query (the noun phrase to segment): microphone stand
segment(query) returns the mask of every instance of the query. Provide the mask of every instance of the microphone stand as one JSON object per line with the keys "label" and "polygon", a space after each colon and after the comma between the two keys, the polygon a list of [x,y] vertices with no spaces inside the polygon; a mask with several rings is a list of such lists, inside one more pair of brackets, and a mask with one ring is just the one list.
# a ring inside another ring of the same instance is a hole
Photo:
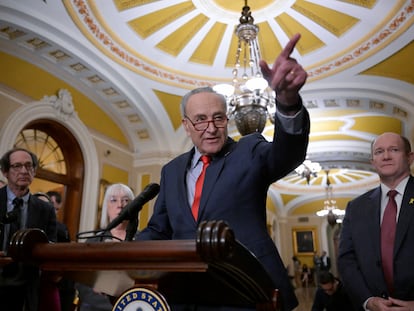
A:
{"label": "microphone stand", "polygon": [[128,224],[126,230],[126,234],[125,241],[132,241],[137,231],[138,223],[138,211],[129,219]]}

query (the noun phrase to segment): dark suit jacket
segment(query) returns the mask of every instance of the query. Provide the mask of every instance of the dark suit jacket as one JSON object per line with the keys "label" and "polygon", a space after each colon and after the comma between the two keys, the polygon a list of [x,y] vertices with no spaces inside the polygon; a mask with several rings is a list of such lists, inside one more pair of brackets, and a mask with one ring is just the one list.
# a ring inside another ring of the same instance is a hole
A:
{"label": "dark suit jacket", "polygon": [[64,223],[57,221],[56,225],[57,231],[57,242],[70,242],[70,236],[68,228]]}
{"label": "dark suit jacket", "polygon": [[327,293],[320,287],[317,288],[315,293],[311,311],[352,311],[353,307],[350,299],[346,291],[343,286],[343,285],[339,280],[339,284],[337,285],[337,289],[331,296]]}
{"label": "dark suit jacket", "polygon": [[[349,202],[347,207],[340,239],[338,266],[341,277],[355,305],[360,307],[369,296],[388,296],[381,263],[380,238],[380,207],[381,191],[378,187]],[[414,271],[413,267],[414,255],[414,178],[410,177],[404,193],[398,221],[394,249],[394,292],[391,297],[406,300],[414,300]]]}
{"label": "dark suit jacket", "polygon": [[[56,242],[57,238],[56,227],[56,214],[52,205],[39,199],[36,197],[31,195],[29,199],[28,205],[27,224],[27,228],[38,228],[44,230],[46,234],[50,241]],[[2,187],[0,190],[0,220],[4,219],[7,212],[7,194],[6,187]],[[1,245],[3,240],[3,230],[1,230],[0,237]]]}
{"label": "dark suit jacket", "polygon": [[267,271],[281,293],[284,310],[291,310],[298,304],[285,268],[274,243],[268,233],[266,223],[266,198],[269,185],[286,175],[304,161],[308,143],[309,125],[309,116],[305,110],[303,133],[299,135],[290,135],[281,128],[276,119],[273,143],[269,143],[258,132],[241,138],[237,143],[230,138],[219,154],[214,156],[207,170],[200,203],[199,216],[197,223],[193,218],[187,197],[186,178],[187,169],[194,153],[194,149],[176,158],[164,166],[161,173],[160,192],[155,204],[154,212],[147,227],[138,235],[137,239],[195,239],[196,228],[200,222],[207,220],[223,220],[232,228],[237,239],[256,255]]}
{"label": "dark suit jacket", "polygon": [[[34,267],[14,262],[0,269],[0,306],[6,310],[21,310],[22,303],[26,303],[26,310],[37,310],[39,291],[39,271]],[[31,195],[28,204],[27,224],[26,228],[38,228],[43,230],[46,234],[50,241],[56,242],[56,216],[55,211],[52,205],[37,198]],[[7,194],[6,187],[0,188],[0,220],[3,219],[7,211]],[[0,236],[1,246],[3,243],[3,230],[1,230]]]}
{"label": "dark suit jacket", "polygon": [[326,255],[325,258],[326,256],[326,265],[324,262],[324,258],[321,257],[320,260],[321,261],[320,268],[322,270],[329,271],[331,267],[331,262],[330,257]]}

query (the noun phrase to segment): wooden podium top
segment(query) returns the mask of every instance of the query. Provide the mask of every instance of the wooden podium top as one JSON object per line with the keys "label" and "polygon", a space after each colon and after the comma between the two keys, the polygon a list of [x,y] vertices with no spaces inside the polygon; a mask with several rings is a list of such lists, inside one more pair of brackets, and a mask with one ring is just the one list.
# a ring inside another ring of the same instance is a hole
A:
{"label": "wooden podium top", "polygon": [[223,221],[212,221],[199,224],[196,240],[167,240],[97,243],[49,243],[43,231],[36,229],[21,230],[13,236],[9,250],[12,260],[39,267],[42,271],[53,272],[89,285],[106,275],[109,283],[115,283],[110,275],[128,276],[131,282],[125,282],[122,289],[118,288],[116,294],[134,284],[153,284],[165,295],[168,301],[190,303],[189,299],[195,303],[203,302],[211,304],[219,304],[226,303],[238,305],[258,305],[273,306],[262,310],[276,310],[277,292],[270,278],[256,257],[235,239],[233,231]]}
{"label": "wooden podium top", "polygon": [[3,251],[0,251],[0,268],[8,264],[9,264],[13,261],[11,257],[7,256],[6,255]]}

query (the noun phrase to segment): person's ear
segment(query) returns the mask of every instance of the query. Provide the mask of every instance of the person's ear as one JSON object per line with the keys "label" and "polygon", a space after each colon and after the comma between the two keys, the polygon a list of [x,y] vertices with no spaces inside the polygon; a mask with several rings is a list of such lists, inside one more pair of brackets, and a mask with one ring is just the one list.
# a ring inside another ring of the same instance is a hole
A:
{"label": "person's ear", "polygon": [[189,123],[187,119],[183,118],[182,121],[183,126],[185,131],[186,131],[187,136],[190,136],[191,134],[189,126]]}
{"label": "person's ear", "polygon": [[409,164],[411,167],[412,162],[413,164],[414,158],[414,152],[410,152],[408,155]]}

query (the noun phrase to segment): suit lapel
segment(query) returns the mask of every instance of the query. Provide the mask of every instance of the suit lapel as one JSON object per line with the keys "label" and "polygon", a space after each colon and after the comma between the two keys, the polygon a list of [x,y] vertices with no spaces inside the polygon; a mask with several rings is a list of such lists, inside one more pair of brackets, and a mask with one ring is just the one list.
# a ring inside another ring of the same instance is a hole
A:
{"label": "suit lapel", "polygon": [[216,181],[224,165],[224,158],[217,158],[212,161],[207,169],[203,187],[202,192],[199,209],[199,215],[198,220],[202,219],[203,213],[204,215],[206,205],[210,196],[212,192]]}
{"label": "suit lapel", "polygon": [[179,195],[178,202],[184,202],[186,203],[181,206],[185,209],[184,213],[188,213],[191,217],[193,217],[191,213],[191,206],[188,201],[187,190],[187,184],[186,179],[187,171],[191,162],[192,158],[194,154],[194,148],[193,148],[182,157],[177,167],[176,174],[177,179],[178,195]]}
{"label": "suit lapel", "polygon": [[380,187],[377,187],[370,196],[366,206],[366,216],[361,219],[367,219],[367,235],[369,238],[369,243],[372,243],[374,248],[375,254],[377,258],[381,258],[380,243],[380,218],[381,196],[381,192]]}
{"label": "suit lapel", "polygon": [[403,242],[405,236],[414,216],[414,178],[410,176],[409,180],[405,189],[398,219],[397,228],[394,247],[394,256],[396,255]]}
{"label": "suit lapel", "polygon": [[201,219],[205,211],[205,208],[210,197],[214,189],[215,184],[224,168],[225,162],[228,156],[236,145],[234,139],[228,138],[225,145],[218,155],[213,157],[212,161],[207,169],[200,202],[199,213],[199,219]]}
{"label": "suit lapel", "polygon": [[[6,214],[7,210],[7,195],[6,186],[5,186],[0,189],[0,220],[3,220]],[[0,249],[1,251],[4,237],[3,233],[4,231],[0,226]]]}
{"label": "suit lapel", "polygon": [[40,211],[36,211],[37,208],[38,210],[37,204],[34,199],[34,196],[30,195],[28,202],[27,211],[27,219],[26,226],[27,228],[31,228],[35,226],[33,225],[38,223],[38,221],[37,220],[39,216]]}

